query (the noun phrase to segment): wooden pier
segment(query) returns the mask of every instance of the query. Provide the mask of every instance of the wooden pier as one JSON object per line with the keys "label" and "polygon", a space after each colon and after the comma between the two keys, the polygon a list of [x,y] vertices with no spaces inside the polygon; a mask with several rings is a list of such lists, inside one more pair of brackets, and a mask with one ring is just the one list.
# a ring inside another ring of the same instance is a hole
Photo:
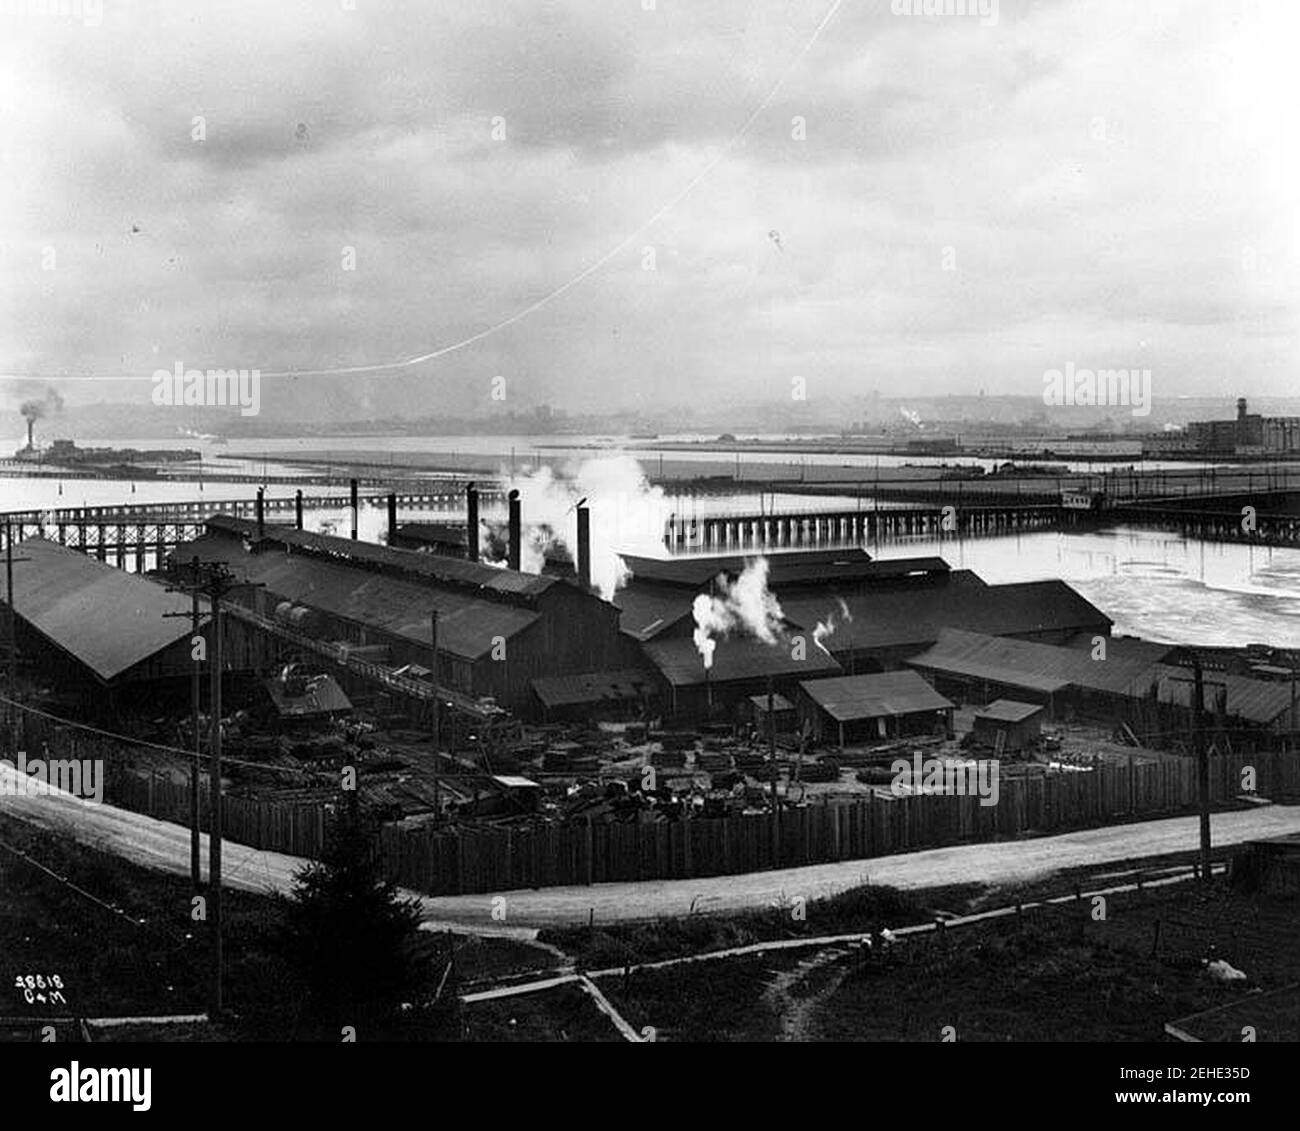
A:
{"label": "wooden pier", "polygon": [[[40,536],[135,572],[157,568],[171,550],[202,535],[207,519],[218,513],[251,520],[256,517],[257,499],[205,500],[111,506],[12,511],[0,514],[0,521],[15,543]],[[306,494],[283,497],[267,497],[262,501],[265,520],[295,523],[299,504],[304,513],[345,510],[351,506],[351,494]],[[464,519],[464,491],[449,488],[440,492],[396,493],[398,512]],[[386,507],[389,493],[360,497],[360,506]],[[505,493],[496,489],[480,490],[480,499],[505,506]]]}
{"label": "wooden pier", "polygon": [[982,537],[1055,529],[1075,519],[1056,503],[1032,503],[1015,506],[937,507],[843,510],[797,514],[753,514],[718,516],[672,516],[666,525],[664,544],[672,553],[691,552],[730,553],[767,550],[832,548],[867,545],[911,539]]}

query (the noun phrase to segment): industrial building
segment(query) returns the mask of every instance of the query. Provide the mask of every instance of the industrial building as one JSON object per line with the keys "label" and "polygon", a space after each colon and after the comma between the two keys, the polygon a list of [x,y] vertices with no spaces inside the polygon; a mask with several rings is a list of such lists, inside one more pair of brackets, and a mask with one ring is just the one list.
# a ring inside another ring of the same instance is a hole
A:
{"label": "industrial building", "polygon": [[851,742],[873,742],[909,736],[930,735],[952,736],[954,706],[914,670],[899,671],[807,681],[800,684],[798,705],[803,725],[817,741],[837,741],[840,748]]}
{"label": "industrial building", "polygon": [[1300,417],[1271,417],[1249,413],[1246,397],[1236,401],[1236,416],[1232,419],[1190,422],[1184,431],[1164,433],[1147,437],[1143,446],[1144,455],[1157,456],[1170,454],[1239,455],[1282,454],[1300,452]]}
{"label": "industrial building", "polygon": [[814,676],[840,674],[841,668],[835,659],[806,638],[786,637],[771,645],[750,637],[725,638],[718,641],[711,667],[706,667],[691,637],[656,639],[641,647],[664,685],[664,704],[671,714],[704,716],[725,709],[730,715],[741,702],[770,689],[791,699],[799,682]]}
{"label": "industrial building", "polygon": [[[933,647],[907,661],[908,665],[924,674],[939,691],[959,702],[988,704],[1001,698],[1041,706],[1049,718],[1060,718],[1072,714],[1104,720],[1130,720],[1135,728],[1162,734],[1189,731],[1193,712],[1189,669],[1160,660],[1170,658],[1175,649],[1145,641],[1111,641],[1103,658],[1079,646],[1057,646],[947,629]],[[1217,732],[1258,739],[1269,733],[1280,739],[1291,728],[1295,702],[1291,683],[1211,670],[1205,674],[1205,716]]]}
{"label": "industrial building", "polygon": [[[952,570],[941,557],[923,557],[876,561],[860,549],[767,555],[769,587],[780,603],[786,634],[781,644],[769,647],[752,640],[720,640],[708,680],[692,637],[695,625],[691,607],[699,594],[716,594],[719,576],[738,577],[748,559],[738,556],[655,559],[624,557],[632,577],[614,596],[623,633],[640,645],[648,661],[664,678],[667,702],[685,710],[766,692],[762,682],[771,674],[781,690],[793,696],[794,685],[817,674],[859,674],[891,670],[931,646],[951,627],[1026,640],[1064,644],[1079,636],[1109,636],[1112,620],[1065,583],[1056,581],[990,586],[969,570]],[[804,644],[802,659],[792,659],[798,641]],[[807,664],[816,662],[825,670],[811,673]]]}
{"label": "industrial building", "polygon": [[[105,563],[79,551],[38,537],[17,544],[13,561],[13,588],[17,643],[24,654],[32,657],[40,670],[93,702],[106,690],[113,694],[157,687],[160,682],[187,681],[192,673],[192,600],[186,595],[167,591],[163,586]],[[200,621],[200,635],[208,635],[206,614]]]}
{"label": "industrial building", "polygon": [[366,661],[393,672],[412,664],[433,670],[433,631],[437,625],[436,684],[473,699],[487,699],[522,716],[535,713],[534,679],[634,667],[641,661],[634,644],[618,630],[618,609],[569,582],[468,561],[220,516],[208,520],[204,537],[178,548],[170,558],[174,566],[198,558],[224,563],[245,587],[233,589],[230,599],[262,620],[264,628],[244,618],[242,637],[233,644],[242,663],[251,668],[267,668],[278,655],[276,627],[336,645],[342,655],[361,653]]}
{"label": "industrial building", "polygon": [[907,660],[909,666],[926,674],[940,691],[961,702],[986,704],[1002,697],[1045,706],[1050,717],[1059,717],[1069,709],[1109,717],[1130,701],[1153,695],[1156,665],[1143,658],[1115,654],[1096,660],[1080,649],[953,629],[943,630],[933,647]]}

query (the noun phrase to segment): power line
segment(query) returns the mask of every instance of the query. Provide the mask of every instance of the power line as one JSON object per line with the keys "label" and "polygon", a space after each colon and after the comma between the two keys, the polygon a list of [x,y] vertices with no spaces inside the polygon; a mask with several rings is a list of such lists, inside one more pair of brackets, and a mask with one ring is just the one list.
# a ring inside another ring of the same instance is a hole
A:
{"label": "power line", "polygon": [[[703,167],[675,194],[646,220],[608,251],[566,281],[509,316],[482,330],[449,344],[400,361],[314,369],[260,371],[263,377],[281,377],[353,375],[400,370],[435,360],[473,345],[517,323],[561,297],[605,266],[694,191],[739,144],[775,99],[795,69],[812,49],[841,6],[844,0],[834,1],[811,35],[765,96],[732,136]],[[104,381],[108,380],[153,381],[152,376],[66,376],[59,374],[35,373],[13,374],[0,374],[0,379],[56,379],[74,381]]]}

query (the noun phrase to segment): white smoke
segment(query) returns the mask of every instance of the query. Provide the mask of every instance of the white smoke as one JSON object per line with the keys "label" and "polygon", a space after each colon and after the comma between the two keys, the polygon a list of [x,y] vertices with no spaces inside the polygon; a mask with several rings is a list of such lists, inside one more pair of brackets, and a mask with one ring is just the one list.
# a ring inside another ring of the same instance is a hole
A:
{"label": "white smoke", "polygon": [[920,415],[914,410],[910,410],[906,408],[899,408],[899,414],[919,429],[922,425],[922,421]]}
{"label": "white smoke", "polygon": [[[348,539],[351,534],[351,507],[345,507],[317,510],[307,510],[304,516],[304,530]],[[377,506],[363,498],[359,503],[357,517],[358,540],[379,545],[386,545],[388,533],[386,500],[382,506]]]}
{"label": "white smoke", "polygon": [[853,619],[850,611],[843,598],[837,598],[840,616],[838,621],[834,610],[830,613],[825,621],[818,621],[813,633],[814,643],[824,652],[830,656],[829,650],[825,647],[824,641],[832,635],[840,624],[851,623]]}
{"label": "white smoke", "polygon": [[586,459],[558,477],[547,464],[528,475],[509,479],[509,488],[519,490],[523,533],[519,568],[525,572],[541,573],[548,548],[563,545],[576,560],[576,504],[585,497],[590,514],[590,562],[592,585],[607,600],[627,581],[628,572],[619,553],[661,557],[665,555],[664,538],[665,524],[671,508],[661,489],[650,485],[639,463],[628,455],[622,454]]}
{"label": "white smoke", "polygon": [[692,610],[696,625],[692,638],[701,656],[705,670],[712,667],[717,638],[740,632],[749,634],[769,645],[775,644],[784,618],[781,606],[767,584],[769,564],[766,558],[760,557],[747,563],[737,579],[729,584],[724,578],[718,582],[718,593],[714,595],[700,594],[694,600]]}

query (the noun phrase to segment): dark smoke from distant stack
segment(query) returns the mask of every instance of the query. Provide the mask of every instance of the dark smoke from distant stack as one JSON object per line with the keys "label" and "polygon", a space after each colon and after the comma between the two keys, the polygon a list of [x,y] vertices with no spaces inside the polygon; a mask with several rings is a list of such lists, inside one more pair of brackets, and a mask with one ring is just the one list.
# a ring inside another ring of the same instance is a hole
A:
{"label": "dark smoke from distant stack", "polygon": [[20,406],[19,411],[26,420],[28,429],[28,448],[33,446],[33,426],[36,421],[51,415],[55,415],[63,409],[65,403],[62,396],[55,388],[49,387],[42,398],[25,400]]}

